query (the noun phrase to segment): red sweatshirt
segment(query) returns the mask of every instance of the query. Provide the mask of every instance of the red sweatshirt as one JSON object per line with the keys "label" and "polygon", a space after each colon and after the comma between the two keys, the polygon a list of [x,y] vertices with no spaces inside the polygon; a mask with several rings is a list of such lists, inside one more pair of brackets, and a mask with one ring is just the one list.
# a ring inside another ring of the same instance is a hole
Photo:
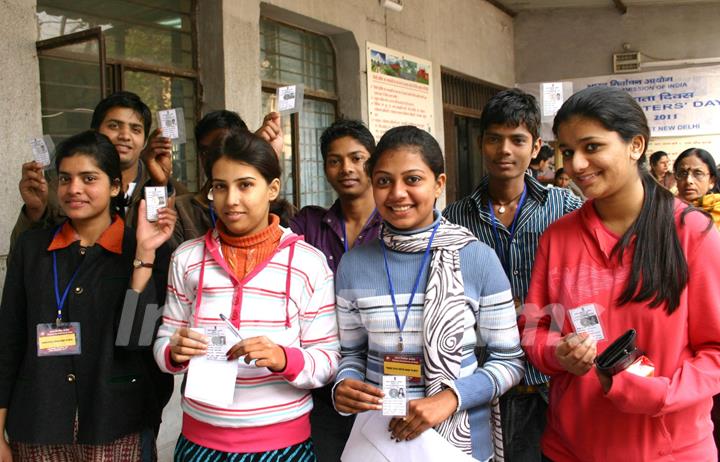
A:
{"label": "red sweatshirt", "polygon": [[[522,339],[529,361],[552,377],[547,426],[542,441],[543,454],[557,462],[572,461],[717,461],[710,416],[712,396],[720,392],[720,292],[717,284],[720,279],[720,234],[714,229],[706,230],[710,221],[702,214],[693,212],[685,216],[684,225],[680,223],[680,214],[686,206],[676,199],[675,216],[680,243],[688,262],[689,274],[688,284],[681,295],[679,307],[670,315],[661,307],[652,309],[645,303],[634,303],[618,306],[615,301],[626,286],[634,250],[626,251],[622,264],[609,257],[619,237],[604,226],[590,201],[577,211],[563,217],[548,228],[541,238],[525,308],[520,321],[524,328]],[[605,338],[597,343],[598,354],[602,353],[612,341],[631,328],[637,329],[637,346],[655,363],[655,376],[650,378],[635,376],[625,371],[615,375],[609,394],[604,393],[594,370],[580,377],[564,371],[555,357],[555,346],[561,337],[574,331],[567,310],[591,303],[595,305]]]}

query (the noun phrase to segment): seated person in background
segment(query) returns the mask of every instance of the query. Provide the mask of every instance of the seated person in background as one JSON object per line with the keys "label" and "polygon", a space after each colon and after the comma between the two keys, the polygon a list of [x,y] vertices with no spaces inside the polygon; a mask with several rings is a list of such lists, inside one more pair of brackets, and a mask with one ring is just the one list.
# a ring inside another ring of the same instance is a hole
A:
{"label": "seated person in background", "polygon": [[716,227],[720,228],[720,195],[717,183],[717,169],[712,155],[707,150],[696,148],[691,148],[682,152],[677,158],[673,166],[677,182],[678,198],[705,211],[711,215]]}
{"label": "seated person in background", "polygon": [[[377,239],[381,218],[376,212],[371,185],[365,166],[375,148],[375,141],[369,130],[362,122],[353,120],[338,120],[324,131],[320,139],[321,150],[326,178],[339,197],[329,209],[316,206],[305,206],[291,221],[290,225],[294,232],[304,236],[305,241],[322,251],[326,257],[331,270],[335,272],[344,253],[357,246]],[[339,460],[353,424],[354,418],[339,415],[333,408],[331,397],[331,386],[312,391],[315,404],[311,416],[312,433],[319,462],[334,462]]]}
{"label": "seated person in background", "polygon": [[553,158],[554,154],[553,148],[547,145],[543,145],[540,149],[536,157],[532,158],[529,165],[530,171],[533,177],[534,178],[544,184],[552,183],[552,180],[548,181],[545,177],[545,172],[549,165],[551,159]]}
{"label": "seated person in background", "polygon": [[[178,221],[170,245],[174,249],[183,242],[203,235],[215,226],[216,217],[210,206],[208,195],[211,185],[208,179],[197,193],[189,193],[176,198],[175,207],[178,213]],[[236,112],[225,110],[218,110],[206,114],[197,124],[195,128],[195,138],[197,145],[198,160],[201,166],[205,166],[208,151],[214,142],[227,134],[245,132],[249,131],[248,126]],[[283,141],[280,123],[280,114],[271,112],[264,117],[263,124],[256,133],[271,144],[278,156],[282,153]],[[289,218],[294,214],[295,208],[284,199],[278,198],[271,206],[271,212],[276,214],[280,217],[281,225],[287,226]],[[205,176],[209,179],[210,173],[205,171]]]}
{"label": "seated person in background", "polygon": [[[109,138],[118,151],[122,172],[123,194],[127,200],[125,215],[127,226],[134,227],[137,220],[137,207],[143,196],[143,186],[167,186],[169,195],[187,192],[184,187],[171,178],[172,162],[171,158],[172,142],[167,138],[161,136],[158,128],[148,142],[148,136],[152,121],[151,111],[143,101],[134,93],[122,91],[113,94],[99,102],[93,113],[91,127]],[[11,244],[16,240],[20,233],[31,228],[51,227],[60,223],[66,218],[56,196],[57,189],[54,177],[49,181],[44,175],[42,166],[33,161],[22,165],[22,178],[19,184],[19,188],[24,204],[12,233]]]}
{"label": "seated person in background", "polygon": [[667,153],[663,151],[655,151],[650,157],[650,171],[653,177],[664,187],[674,192],[674,190],[676,183],[673,173],[669,170],[670,162]]}

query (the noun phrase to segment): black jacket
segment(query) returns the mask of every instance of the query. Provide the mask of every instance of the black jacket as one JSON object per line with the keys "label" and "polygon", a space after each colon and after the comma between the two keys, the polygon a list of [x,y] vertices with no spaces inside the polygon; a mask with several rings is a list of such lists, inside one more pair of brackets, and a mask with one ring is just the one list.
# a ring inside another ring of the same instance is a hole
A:
{"label": "black jacket", "polygon": [[[151,281],[141,295],[131,291],[129,300],[138,299],[129,346],[116,346],[116,336],[130,280],[136,243],[133,231],[125,227],[121,255],[109,251],[97,244],[81,251],[79,241],[56,251],[61,294],[75,269],[83,262],[68,296],[63,315],[64,321],[80,322],[82,354],[75,356],[37,357],[36,325],[54,322],[57,313],[53,282],[52,253],[47,250],[55,230],[31,230],[21,235],[10,258],[0,311],[0,408],[7,408],[6,429],[11,440],[34,444],[65,444],[73,442],[73,428],[76,410],[78,414],[78,444],[104,444],[128,434],[159,425],[162,409],[172,392],[172,377],[159,371],[152,357],[151,345],[137,345],[147,303],[158,303],[157,289],[164,286],[166,275],[152,275],[160,281]],[[156,266],[166,273],[168,262],[167,252],[157,251]]]}

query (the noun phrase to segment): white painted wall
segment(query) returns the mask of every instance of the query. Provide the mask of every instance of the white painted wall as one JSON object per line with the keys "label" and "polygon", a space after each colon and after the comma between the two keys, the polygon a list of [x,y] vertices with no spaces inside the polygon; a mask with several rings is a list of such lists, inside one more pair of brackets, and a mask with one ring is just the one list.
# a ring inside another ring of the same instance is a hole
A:
{"label": "white painted wall", "polygon": [[514,19],[515,43],[515,75],[518,83],[535,82],[612,74],[612,52],[623,52],[622,43],[629,43],[632,49],[653,57],[669,59],[720,57],[720,3],[654,7],[644,6],[630,7],[625,15],[621,15],[609,3],[607,8],[591,8],[560,10],[535,10],[522,12]]}

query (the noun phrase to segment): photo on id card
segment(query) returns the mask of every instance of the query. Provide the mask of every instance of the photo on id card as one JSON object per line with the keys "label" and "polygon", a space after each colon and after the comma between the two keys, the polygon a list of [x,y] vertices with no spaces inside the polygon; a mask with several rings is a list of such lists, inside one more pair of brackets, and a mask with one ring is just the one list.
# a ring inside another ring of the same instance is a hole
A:
{"label": "photo on id card", "polygon": [[604,340],[605,338],[598,310],[596,304],[586,304],[573,309],[568,310],[575,332],[579,334],[588,333],[596,341]]}
{"label": "photo on id card", "polygon": [[382,389],[384,394],[382,406],[382,414],[385,416],[407,416],[407,376],[395,376],[383,375]]}

